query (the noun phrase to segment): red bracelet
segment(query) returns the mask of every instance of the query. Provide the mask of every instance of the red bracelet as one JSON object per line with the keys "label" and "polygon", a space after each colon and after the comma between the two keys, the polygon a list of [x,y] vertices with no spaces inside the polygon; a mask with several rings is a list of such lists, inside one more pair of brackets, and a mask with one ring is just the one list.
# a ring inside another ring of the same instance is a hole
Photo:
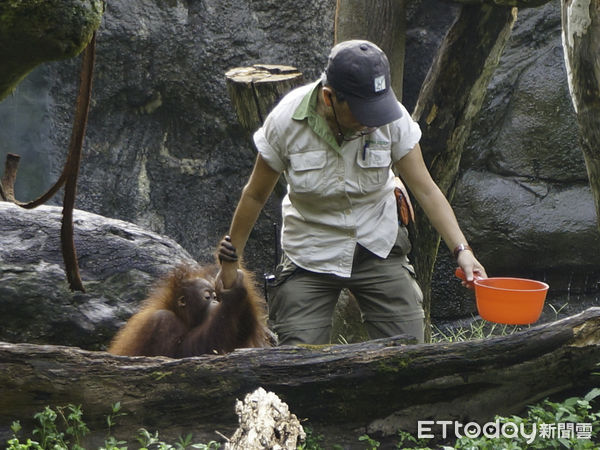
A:
{"label": "red bracelet", "polygon": [[468,250],[472,252],[474,254],[473,250],[470,245],[461,243],[454,248],[453,253],[455,259],[458,259],[459,254],[464,250]]}

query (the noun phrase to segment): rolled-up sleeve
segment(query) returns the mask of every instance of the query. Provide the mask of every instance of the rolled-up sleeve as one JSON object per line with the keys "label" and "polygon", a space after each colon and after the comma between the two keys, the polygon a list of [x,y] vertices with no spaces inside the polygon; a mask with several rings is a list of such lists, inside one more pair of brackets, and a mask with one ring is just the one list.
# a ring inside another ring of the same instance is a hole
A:
{"label": "rolled-up sleeve", "polygon": [[278,150],[279,146],[277,142],[276,135],[273,129],[268,126],[271,124],[268,119],[264,125],[255,132],[253,139],[256,147],[263,160],[274,170],[279,173],[282,173],[285,169],[285,164]]}
{"label": "rolled-up sleeve", "polygon": [[419,124],[415,121],[412,118],[404,106],[400,103],[403,113],[402,117],[391,124],[392,146],[392,158],[395,163],[414,148],[416,144],[420,141],[422,133]]}

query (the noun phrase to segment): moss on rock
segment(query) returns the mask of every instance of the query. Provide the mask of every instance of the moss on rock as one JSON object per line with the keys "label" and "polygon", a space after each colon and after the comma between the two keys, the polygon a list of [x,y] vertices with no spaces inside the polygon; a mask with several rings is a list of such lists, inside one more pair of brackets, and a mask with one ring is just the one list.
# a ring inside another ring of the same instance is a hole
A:
{"label": "moss on rock", "polygon": [[104,5],[103,0],[6,0],[0,3],[0,101],[12,92],[17,84],[34,68],[42,62],[70,58],[79,54],[89,43],[95,30],[100,26]]}

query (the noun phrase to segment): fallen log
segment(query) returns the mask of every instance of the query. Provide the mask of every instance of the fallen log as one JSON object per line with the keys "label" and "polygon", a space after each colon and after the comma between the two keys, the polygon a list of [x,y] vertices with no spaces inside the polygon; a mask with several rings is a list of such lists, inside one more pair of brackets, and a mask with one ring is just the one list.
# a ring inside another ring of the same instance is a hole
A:
{"label": "fallen log", "polygon": [[128,415],[122,418],[122,426],[132,431],[140,427],[194,431],[195,435],[215,439],[214,430],[229,434],[236,428],[235,401],[260,386],[277,394],[300,419],[307,418],[314,430],[325,433],[332,443],[341,443],[351,435],[355,443],[359,432],[394,434],[399,428],[414,431],[418,420],[467,420],[485,423],[496,414],[511,415],[550,395],[565,395],[597,386],[600,356],[600,308],[591,308],[581,313],[556,322],[540,325],[512,335],[466,342],[411,345],[402,345],[399,337],[346,345],[337,345],[314,348],[284,346],[279,348],[239,350],[224,356],[213,355],[176,360],[156,357],[123,357],[69,347],[0,343],[0,437],[6,437],[12,420],[20,419],[22,423],[47,405],[81,404],[88,423],[103,423],[111,404],[119,401]]}

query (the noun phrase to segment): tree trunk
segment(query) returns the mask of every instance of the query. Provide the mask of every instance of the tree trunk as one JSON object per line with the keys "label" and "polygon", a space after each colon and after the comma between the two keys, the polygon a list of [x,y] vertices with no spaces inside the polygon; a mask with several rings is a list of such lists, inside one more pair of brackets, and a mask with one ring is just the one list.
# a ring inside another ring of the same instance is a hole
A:
{"label": "tree trunk", "polygon": [[564,395],[575,389],[583,391],[598,383],[593,376],[600,358],[600,308],[590,308],[582,313],[553,323],[536,326],[519,333],[490,339],[453,343],[403,345],[397,337],[356,344],[305,348],[289,346],[275,348],[239,350],[224,356],[210,355],[179,360],[157,357],[124,357],[66,347],[0,343],[0,438],[6,437],[11,422],[19,418],[22,424],[47,405],[81,404],[90,425],[103,423],[111,404],[119,401],[127,415],[121,418],[121,426],[130,431],[142,426],[161,430],[197,431],[209,437],[215,429],[230,434],[236,427],[235,400],[260,387],[277,394],[300,419],[309,418],[309,425],[338,439],[345,434],[356,438],[357,429],[373,433],[395,434],[398,429],[414,430],[419,419],[488,421],[496,414],[520,413],[524,407],[553,394]]}
{"label": "tree trunk", "polygon": [[380,47],[386,54],[390,62],[392,86],[397,98],[401,101],[403,89],[403,71],[405,52],[406,0],[337,0],[337,6],[335,18],[335,43],[353,39],[363,39],[371,41]]}
{"label": "tree trunk", "polygon": [[595,201],[595,206],[600,228],[600,0],[563,0],[562,5],[562,37],[569,87],[580,130],[580,139],[591,187]]}
{"label": "tree trunk", "polygon": [[[413,116],[419,123],[423,132],[421,143],[423,154],[432,176],[444,194],[451,200],[465,143],[470,133],[473,121],[479,111],[485,95],[487,86],[511,32],[516,16],[516,9],[483,5],[463,6],[459,16],[449,31],[434,61],[421,90]],[[424,293],[424,307],[428,326],[431,300],[431,278],[440,238],[418,206],[416,225],[411,229],[414,242],[415,268]],[[429,339],[430,327],[426,326],[426,339]]]}

